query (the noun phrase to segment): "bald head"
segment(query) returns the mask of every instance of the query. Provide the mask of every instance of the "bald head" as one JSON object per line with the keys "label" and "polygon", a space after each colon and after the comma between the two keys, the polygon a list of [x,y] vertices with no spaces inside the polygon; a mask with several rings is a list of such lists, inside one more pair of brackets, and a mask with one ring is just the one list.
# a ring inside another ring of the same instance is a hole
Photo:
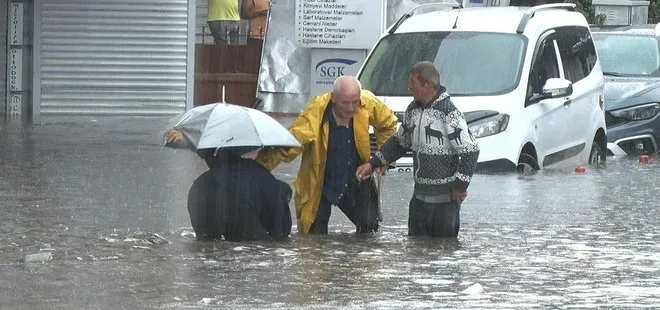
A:
{"label": "bald head", "polygon": [[358,97],[361,89],[361,85],[359,81],[356,77],[348,75],[344,75],[337,78],[334,83],[333,88],[332,95],[335,96],[341,94],[358,94]]}
{"label": "bald head", "polygon": [[335,115],[339,122],[347,123],[353,116],[357,108],[358,110],[360,104],[361,83],[353,76],[341,76],[335,80],[331,98]]}

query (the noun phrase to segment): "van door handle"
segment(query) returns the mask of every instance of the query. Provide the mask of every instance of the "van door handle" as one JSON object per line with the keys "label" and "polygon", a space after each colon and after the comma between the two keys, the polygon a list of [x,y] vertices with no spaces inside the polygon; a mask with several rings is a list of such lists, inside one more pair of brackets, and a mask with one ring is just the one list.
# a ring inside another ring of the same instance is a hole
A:
{"label": "van door handle", "polygon": [[572,103],[572,99],[570,98],[566,98],[563,105],[565,106],[563,107],[567,107]]}

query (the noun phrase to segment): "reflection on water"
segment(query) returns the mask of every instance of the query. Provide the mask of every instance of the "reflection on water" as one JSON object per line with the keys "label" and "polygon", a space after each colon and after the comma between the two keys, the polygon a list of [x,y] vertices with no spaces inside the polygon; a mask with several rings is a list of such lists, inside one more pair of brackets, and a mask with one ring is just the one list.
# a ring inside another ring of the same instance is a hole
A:
{"label": "reflection on water", "polygon": [[[305,236],[295,233],[287,242],[256,242],[240,243],[195,241],[185,207],[187,191],[193,179],[204,170],[204,164],[189,152],[160,148],[155,141],[159,120],[137,120],[126,122],[100,121],[75,125],[66,123],[28,129],[9,129],[0,136],[0,196],[2,200],[2,219],[0,223],[0,274],[2,278],[0,303],[7,308],[140,308],[189,308],[212,307],[242,309],[409,309],[578,308],[647,308],[660,304],[660,239],[657,194],[660,189],[660,158],[654,157],[649,165],[641,165],[634,159],[609,160],[608,168],[577,174],[571,169],[557,169],[521,178],[514,175],[477,175],[469,190],[471,194],[462,209],[462,227],[458,240],[407,237],[407,206],[413,183],[409,172],[389,172],[383,182],[384,220],[381,231],[374,235],[355,235],[349,221],[335,208],[328,236]],[[276,174],[289,182],[294,177],[297,162],[277,168]],[[52,252],[52,261],[24,262],[26,254]]]}

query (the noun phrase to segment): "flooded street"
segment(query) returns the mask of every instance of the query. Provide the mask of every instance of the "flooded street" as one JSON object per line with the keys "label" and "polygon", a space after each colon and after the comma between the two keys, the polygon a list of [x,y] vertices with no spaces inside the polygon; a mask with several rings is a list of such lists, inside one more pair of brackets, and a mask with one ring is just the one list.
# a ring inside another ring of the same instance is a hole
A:
{"label": "flooded street", "polygon": [[[461,213],[461,232],[457,241],[407,237],[408,202],[412,191],[411,172],[389,171],[383,182],[383,220],[380,233],[365,236],[353,234],[354,228],[337,208],[333,209],[329,236],[301,236],[294,226],[292,238],[285,242],[196,242],[186,208],[187,192],[194,179],[207,168],[193,152],[160,147],[159,141],[168,119],[126,118],[71,121],[60,120],[43,126],[28,127],[0,126],[0,275],[0,305],[4,308],[162,308],[175,309],[208,307],[226,309],[373,309],[650,308],[660,304],[660,215],[657,210],[660,187],[660,156],[652,157],[648,165],[640,165],[636,158],[608,159],[607,168],[576,174],[572,168],[551,170],[527,177],[512,175],[475,175]],[[275,174],[289,183],[294,179],[299,161],[277,167]],[[41,258],[29,255],[42,253]]]}

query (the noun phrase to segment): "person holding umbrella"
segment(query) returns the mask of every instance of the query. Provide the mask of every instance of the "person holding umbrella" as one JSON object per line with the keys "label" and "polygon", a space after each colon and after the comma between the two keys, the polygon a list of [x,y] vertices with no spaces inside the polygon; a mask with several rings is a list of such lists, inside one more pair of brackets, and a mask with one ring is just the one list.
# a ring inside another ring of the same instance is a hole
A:
{"label": "person holding umbrella", "polygon": [[[245,153],[256,150],[264,145],[284,145],[290,147],[299,147],[298,142],[276,121],[260,111],[223,103],[218,103],[194,108],[185,113],[172,129],[168,130],[164,145],[173,148],[188,148],[195,151],[206,162],[209,169],[196,179],[189,190],[187,205],[192,225],[198,240],[223,239],[228,241],[279,240],[287,238],[291,232],[292,220],[289,205],[292,195],[292,190],[288,184],[276,178],[261,165],[252,159],[241,157]],[[276,134],[269,137],[266,132]]]}
{"label": "person holding umbrella", "polygon": [[368,161],[371,154],[369,126],[373,126],[378,146],[382,145],[397,129],[397,118],[390,109],[381,102],[370,92],[362,89],[359,81],[354,76],[341,76],[335,80],[332,92],[319,95],[311,99],[305,110],[300,114],[289,128],[289,132],[299,141],[303,148],[267,147],[260,150],[256,159],[270,171],[283,161],[289,162],[302,153],[301,164],[297,178],[294,182],[295,192],[294,196],[299,232],[327,234],[332,205],[336,205],[356,226],[356,232],[374,232],[378,230],[378,196],[372,181],[359,182],[353,174],[359,165]]}

